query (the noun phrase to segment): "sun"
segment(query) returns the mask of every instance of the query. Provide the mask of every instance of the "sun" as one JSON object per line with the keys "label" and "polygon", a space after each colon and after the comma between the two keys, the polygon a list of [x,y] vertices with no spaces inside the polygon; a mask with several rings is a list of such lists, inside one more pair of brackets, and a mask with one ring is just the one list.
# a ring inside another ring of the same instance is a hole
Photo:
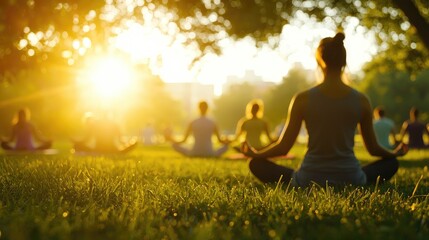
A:
{"label": "sun", "polygon": [[130,86],[132,78],[132,69],[127,66],[124,62],[114,58],[104,59],[97,63],[95,65],[90,71],[89,77],[94,93],[103,98],[113,98],[119,95],[124,93]]}
{"label": "sun", "polygon": [[79,82],[82,88],[81,92],[84,96],[86,102],[96,102],[100,105],[109,105],[119,101],[122,98],[126,97],[133,88],[135,81],[135,73],[132,65],[118,57],[110,56],[107,57],[92,59],[84,71],[82,76],[80,76]]}

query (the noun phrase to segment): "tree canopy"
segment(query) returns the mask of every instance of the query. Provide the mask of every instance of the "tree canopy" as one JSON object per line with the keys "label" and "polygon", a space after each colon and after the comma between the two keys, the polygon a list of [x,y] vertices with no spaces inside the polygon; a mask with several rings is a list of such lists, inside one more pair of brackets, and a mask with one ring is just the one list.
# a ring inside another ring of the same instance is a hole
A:
{"label": "tree canopy", "polygon": [[103,51],[108,49],[111,38],[117,35],[131,20],[143,24],[150,22],[164,33],[171,36],[171,42],[179,41],[185,44],[195,46],[203,54],[209,51],[220,52],[220,41],[228,37],[237,39],[250,36],[261,42],[274,38],[280,34],[283,26],[296,17],[298,13],[304,13],[317,20],[333,23],[340,29],[346,25],[351,18],[359,19],[361,25],[377,36],[380,52],[386,52],[397,61],[399,68],[411,71],[420,70],[429,66],[428,54],[429,44],[429,2],[425,0],[388,0],[384,1],[372,0],[307,0],[303,1],[293,0],[227,0],[165,0],[161,1],[149,0],[126,1],[122,0],[9,0],[0,2],[0,71],[4,80],[6,72],[48,63],[73,65],[79,58],[92,51]]}
{"label": "tree canopy", "polygon": [[[341,30],[357,20],[367,33],[375,36],[378,43],[378,54],[366,68],[366,76],[363,89],[376,104],[384,104],[388,109],[393,109],[393,104],[408,103],[410,99],[421,104],[428,102],[424,92],[427,73],[421,70],[429,68],[429,1],[425,0],[280,0],[101,0],[2,0],[0,4],[0,54],[1,112],[15,112],[11,104],[30,99],[30,107],[45,114],[38,114],[40,119],[50,119],[52,111],[57,111],[60,122],[67,119],[72,126],[82,109],[76,107],[59,112],[55,109],[76,104],[75,78],[88,56],[121,51],[113,46],[112,41],[133,24],[148,25],[167,37],[167,44],[181,44],[196,51],[195,60],[209,52],[220,53],[224,39],[240,39],[250,37],[258,44],[270,43],[270,47],[275,47],[284,26],[306,14],[311,19]],[[142,88],[147,90],[139,105],[128,106],[126,115],[133,117],[135,112],[145,112],[167,125],[172,119],[165,115],[157,115],[157,109],[166,109],[179,119],[181,114],[177,109],[178,103],[169,98],[158,82],[149,80]],[[283,116],[293,93],[307,85],[305,81],[293,82],[306,76],[292,71],[284,81],[265,98],[267,113],[265,117],[276,124]],[[243,115],[245,103],[255,96],[251,87],[244,85],[216,101],[215,115],[220,115],[227,110],[236,114],[229,116],[233,121],[219,119],[220,123],[225,129],[233,129],[236,121]],[[135,128],[143,118],[138,117],[128,124]],[[9,118],[5,118],[0,125],[9,125]],[[233,104],[228,98],[233,98],[243,96]],[[273,105],[272,102],[283,102],[284,106]],[[68,94],[56,94],[66,88]],[[407,99],[400,99],[400,96],[414,96]],[[156,58],[149,61],[163,61]],[[403,92],[411,85],[411,90]],[[397,115],[396,120],[404,117]],[[385,93],[388,86],[390,93]],[[384,100],[377,97],[384,96]]]}
{"label": "tree canopy", "polygon": [[283,79],[282,83],[269,87],[263,91],[258,91],[258,85],[247,82],[231,85],[228,90],[214,101],[215,108],[214,109],[213,114],[221,129],[231,132],[234,132],[237,122],[245,116],[246,106],[250,100],[257,99],[261,99],[264,104],[264,117],[272,128],[270,129],[274,131],[274,127],[284,123],[288,113],[288,108],[291,100],[295,94],[309,88],[315,81],[306,70],[299,66],[294,66]]}
{"label": "tree canopy", "polygon": [[421,113],[421,120],[425,122],[429,121],[429,107],[427,103],[429,102],[429,86],[427,83],[429,76],[429,70],[424,70],[414,76],[407,72],[398,70],[393,67],[396,64],[391,60],[381,57],[376,57],[374,61],[367,66],[366,73],[364,77],[357,87],[367,95],[372,103],[373,107],[382,106],[386,110],[386,114],[395,121],[397,125],[409,118],[409,110],[413,107],[417,107]]}

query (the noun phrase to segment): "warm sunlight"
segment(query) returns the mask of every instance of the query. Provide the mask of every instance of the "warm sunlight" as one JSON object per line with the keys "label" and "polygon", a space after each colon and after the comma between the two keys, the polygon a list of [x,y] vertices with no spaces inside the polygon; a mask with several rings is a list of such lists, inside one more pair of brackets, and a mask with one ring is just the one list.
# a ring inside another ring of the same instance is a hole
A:
{"label": "warm sunlight", "polygon": [[122,30],[114,40],[113,42],[115,47],[129,54],[135,60],[140,61],[155,58],[160,55],[165,50],[167,46],[169,41],[166,35],[163,34],[160,30],[150,26],[145,26],[135,22],[131,22],[127,24],[127,28]]}
{"label": "warm sunlight", "polygon": [[142,24],[131,21],[130,20],[118,35],[112,42],[116,48],[130,55],[131,59],[136,62],[147,64],[149,65],[154,74],[158,74],[166,82],[184,82],[194,80],[193,72],[189,71],[194,59],[198,56],[197,49],[191,49],[183,44],[184,39],[178,35],[173,27],[169,27],[168,34],[164,33],[159,29],[149,23]]}
{"label": "warm sunlight", "polygon": [[[290,25],[285,25],[279,39],[277,48],[273,49],[267,45],[257,48],[254,40],[247,38],[238,41],[224,39],[221,43],[223,52],[219,55],[211,54],[204,55],[197,62],[193,62],[198,56],[198,50],[184,44],[179,32],[171,25],[166,26],[168,34],[149,21],[142,24],[131,20],[125,23],[122,29],[117,29],[117,36],[112,39],[111,47],[128,55],[133,63],[145,64],[165,82],[198,82],[213,85],[217,96],[222,93],[223,87],[231,76],[242,77],[250,70],[254,71],[256,75],[265,81],[280,83],[290,68],[298,64],[309,70],[316,70],[316,63],[314,59],[314,51],[319,40],[324,37],[334,35],[336,26],[328,26],[323,23],[310,22],[304,25],[300,21],[309,20],[302,16],[300,20]],[[90,77],[97,96],[105,99],[114,97],[125,88],[128,83],[124,80],[130,72],[123,64],[110,60],[95,64]],[[375,52],[373,45],[374,41],[363,34],[358,22],[352,19],[344,31],[347,35],[345,42],[348,52],[348,70],[353,73],[359,73],[363,64],[370,59]]]}
{"label": "warm sunlight", "polygon": [[78,81],[84,88],[81,92],[86,102],[96,102],[100,105],[111,104],[123,97],[127,96],[128,92],[132,90],[133,84],[135,81],[135,74],[132,65],[128,64],[122,59],[111,56],[109,57],[92,59],[87,69],[83,71],[83,74]]}
{"label": "warm sunlight", "polygon": [[132,78],[132,69],[123,62],[118,59],[112,58],[108,59],[104,59],[94,65],[92,69],[89,70],[89,76],[91,83],[93,91],[95,94],[102,98],[113,98],[119,95],[124,93],[130,86]]}
{"label": "warm sunlight", "polygon": [[[292,67],[298,64],[309,70],[313,70],[317,68],[314,56],[314,52],[320,39],[327,36],[333,36],[336,26],[312,21],[305,16],[301,16],[293,24],[284,26],[283,30],[279,37],[278,47],[272,49],[268,44],[258,48],[255,41],[249,37],[239,40],[224,39],[221,43],[222,51],[221,55],[209,54],[202,56],[197,62],[193,62],[198,56],[198,50],[185,46],[178,31],[171,25],[166,26],[168,34],[159,29],[149,21],[143,24],[133,21],[126,22],[123,28],[119,30],[117,35],[111,42],[113,47],[128,54],[134,62],[147,64],[153,72],[161,77],[164,82],[198,82],[213,85],[217,95],[221,95],[223,87],[231,76],[241,78],[250,70],[264,81],[279,83]],[[370,59],[375,52],[374,41],[371,37],[364,35],[363,30],[356,19],[351,19],[345,29],[346,37],[345,43],[348,50],[348,70],[352,73],[359,73],[363,64]]]}

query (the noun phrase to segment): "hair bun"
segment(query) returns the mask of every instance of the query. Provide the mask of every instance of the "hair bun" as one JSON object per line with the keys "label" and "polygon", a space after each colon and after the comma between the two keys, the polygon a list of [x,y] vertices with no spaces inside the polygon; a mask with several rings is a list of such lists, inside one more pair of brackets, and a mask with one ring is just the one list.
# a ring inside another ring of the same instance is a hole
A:
{"label": "hair bun", "polygon": [[341,32],[338,32],[333,38],[334,41],[336,42],[340,42],[342,43],[345,38],[345,34]]}

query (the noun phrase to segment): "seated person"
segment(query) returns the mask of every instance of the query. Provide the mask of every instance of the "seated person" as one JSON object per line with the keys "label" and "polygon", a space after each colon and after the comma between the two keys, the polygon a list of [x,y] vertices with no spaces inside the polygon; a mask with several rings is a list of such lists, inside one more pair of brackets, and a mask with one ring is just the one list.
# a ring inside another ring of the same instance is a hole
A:
{"label": "seated person", "polygon": [[156,131],[152,123],[147,123],[145,127],[142,129],[141,138],[142,136],[142,141],[144,145],[153,145],[157,142],[155,142],[156,135]]}
{"label": "seated person", "polygon": [[106,114],[101,118],[96,118],[91,114],[87,114],[85,117],[86,133],[82,140],[74,142],[74,151],[77,152],[100,153],[102,154],[109,153],[123,153],[127,152],[131,150],[135,147],[137,143],[135,139],[133,139],[128,142],[122,141],[121,134],[119,128]]}
{"label": "seated person", "polygon": [[[207,117],[206,114],[208,109],[208,105],[205,101],[199,102],[200,117],[194,120],[190,123],[182,140],[178,141],[174,140],[171,136],[167,135],[165,136],[166,140],[173,142],[173,148],[180,153],[186,156],[193,157],[219,157],[228,150],[228,141],[222,139],[219,133],[218,128],[214,121]],[[192,148],[187,148],[180,145],[185,142],[192,133],[194,140],[194,144]],[[213,149],[212,139],[212,135],[216,136],[219,142],[223,143],[224,145],[218,149]]]}
{"label": "seated person", "polygon": [[[245,141],[251,146],[256,149],[261,149],[267,144],[263,144],[261,137],[265,135],[269,141],[268,144],[274,141],[270,134],[268,123],[262,119],[263,113],[263,107],[262,102],[257,100],[253,100],[248,103],[246,109],[246,117],[241,118],[237,125],[235,138],[231,141],[237,141],[244,132],[245,136]],[[240,151],[239,148],[233,148]]]}
{"label": "seated person", "polygon": [[[385,110],[380,107],[378,107],[374,109],[374,120],[373,125],[376,137],[379,144],[383,147],[389,149],[394,149],[398,141],[396,140],[396,136],[395,125],[393,121],[385,116]],[[393,143],[392,145],[390,139],[393,139]]]}
{"label": "seated person", "polygon": [[402,127],[400,135],[402,141],[403,140],[404,136],[408,134],[408,145],[409,149],[425,149],[429,148],[429,144],[425,144],[423,137],[425,133],[428,137],[429,135],[429,131],[426,125],[418,120],[419,115],[419,111],[416,107],[412,107],[409,113],[410,119],[404,122],[402,126]]}
{"label": "seated person", "polygon": [[[30,121],[30,114],[29,110],[25,109],[18,110],[18,112],[13,121],[12,129],[12,133],[8,139],[4,141],[2,141],[1,145],[4,150],[15,151],[26,151],[45,150],[50,148],[52,144],[50,141],[43,139],[32,123]],[[35,144],[36,140],[39,144]]]}
{"label": "seated person", "polygon": [[[249,164],[250,171],[261,181],[265,183],[276,183],[283,182],[292,186],[305,187],[315,184],[321,186],[332,185],[336,186],[353,185],[373,185],[386,182],[396,174],[399,164],[397,157],[405,155],[407,151],[407,146],[401,143],[393,150],[389,150],[380,146],[375,136],[372,115],[372,108],[367,97],[349,86],[343,80],[343,76],[346,65],[346,52],[343,41],[346,36],[342,33],[338,33],[333,37],[322,38],[316,52],[316,60],[323,73],[323,80],[318,85],[297,94],[292,100],[289,105],[288,119],[285,124],[282,134],[277,141],[262,149],[257,150],[245,143],[242,145],[242,150],[245,155],[251,157]],[[304,122],[309,136],[307,146],[307,151],[299,168],[294,169],[271,162],[271,158],[283,155],[289,152],[295,143],[300,130]],[[380,159],[362,167],[354,152],[355,134],[358,126],[368,153]]]}

